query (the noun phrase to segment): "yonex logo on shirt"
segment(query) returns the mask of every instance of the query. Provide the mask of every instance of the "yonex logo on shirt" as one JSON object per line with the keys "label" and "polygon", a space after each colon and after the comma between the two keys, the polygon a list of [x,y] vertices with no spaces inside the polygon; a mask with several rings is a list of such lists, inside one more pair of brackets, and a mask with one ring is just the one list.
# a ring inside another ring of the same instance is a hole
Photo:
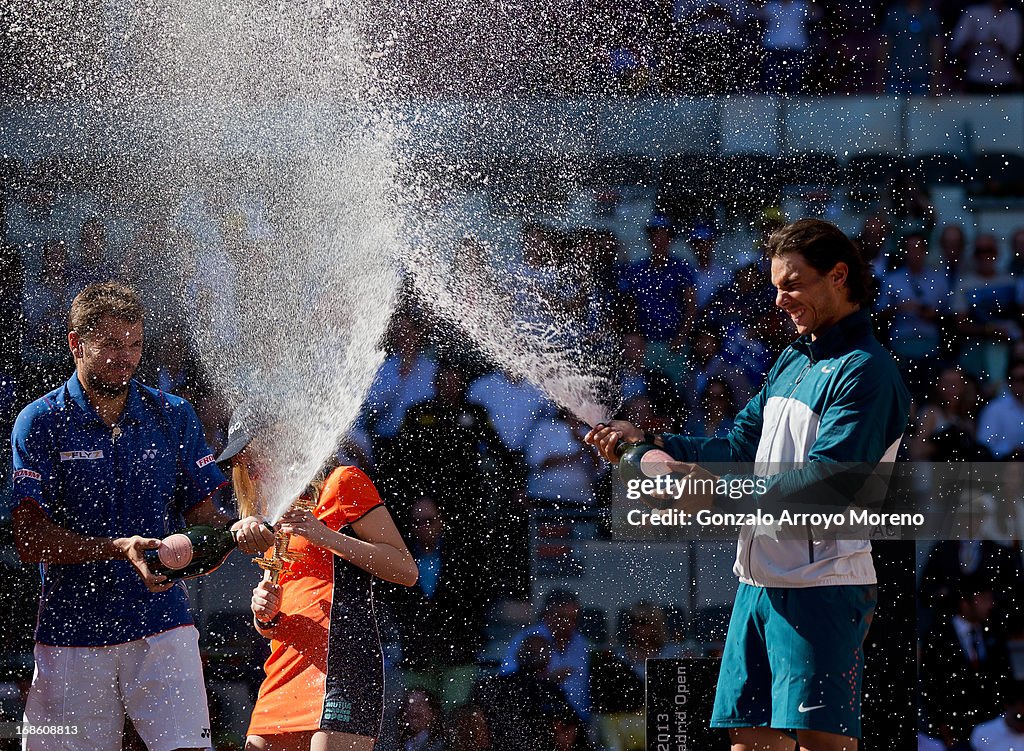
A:
{"label": "yonex logo on shirt", "polygon": [[30,479],[38,481],[43,480],[40,474],[34,471],[27,469],[19,469],[13,472],[13,480],[24,479]]}
{"label": "yonex logo on shirt", "polygon": [[59,452],[61,462],[77,460],[94,460],[104,458],[104,453],[101,449],[96,451],[73,451]]}
{"label": "yonex logo on shirt", "polygon": [[142,453],[142,457],[145,459],[155,459],[158,453],[154,447],[150,449],[145,449]]}
{"label": "yonex logo on shirt", "polygon": [[209,454],[196,461],[197,467],[201,468],[215,462],[215,458],[213,454]]}

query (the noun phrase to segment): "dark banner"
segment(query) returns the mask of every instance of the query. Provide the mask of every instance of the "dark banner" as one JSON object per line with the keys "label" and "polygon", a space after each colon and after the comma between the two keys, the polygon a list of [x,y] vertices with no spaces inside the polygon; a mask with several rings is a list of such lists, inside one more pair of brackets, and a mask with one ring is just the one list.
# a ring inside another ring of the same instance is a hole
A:
{"label": "dark banner", "polygon": [[720,663],[718,658],[681,658],[677,659],[648,659],[646,665],[646,751],[704,751],[727,748],[729,743],[726,731],[710,729],[710,723]]}

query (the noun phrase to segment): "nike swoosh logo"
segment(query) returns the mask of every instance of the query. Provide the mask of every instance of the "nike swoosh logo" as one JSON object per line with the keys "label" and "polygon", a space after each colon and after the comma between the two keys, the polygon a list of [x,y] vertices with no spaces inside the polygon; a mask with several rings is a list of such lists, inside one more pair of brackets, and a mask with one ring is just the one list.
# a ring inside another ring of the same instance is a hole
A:
{"label": "nike swoosh logo", "polygon": [[798,712],[803,713],[822,708],[823,708],[827,705],[820,705],[805,707],[802,702],[798,706]]}
{"label": "nike swoosh logo", "polygon": [[835,366],[831,367],[823,366],[821,372],[824,373],[829,373],[835,370]]}

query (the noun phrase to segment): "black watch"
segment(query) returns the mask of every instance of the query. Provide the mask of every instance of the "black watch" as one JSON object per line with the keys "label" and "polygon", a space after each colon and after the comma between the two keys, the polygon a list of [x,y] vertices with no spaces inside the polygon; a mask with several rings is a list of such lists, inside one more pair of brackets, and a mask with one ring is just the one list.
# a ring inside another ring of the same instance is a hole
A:
{"label": "black watch", "polygon": [[263,630],[268,630],[272,629],[278,625],[280,618],[280,611],[271,620],[265,622],[254,616],[254,619],[259,628]]}

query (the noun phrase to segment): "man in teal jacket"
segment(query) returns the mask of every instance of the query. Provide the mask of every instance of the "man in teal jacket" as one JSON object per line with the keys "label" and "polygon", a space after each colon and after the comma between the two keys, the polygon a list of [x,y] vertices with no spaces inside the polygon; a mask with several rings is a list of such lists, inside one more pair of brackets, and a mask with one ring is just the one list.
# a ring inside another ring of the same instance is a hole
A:
{"label": "man in teal jacket", "polygon": [[[763,483],[740,503],[722,496],[694,495],[681,498],[676,507],[691,513],[714,506],[728,510],[779,510],[788,503],[835,503],[835,496],[853,503],[854,483],[865,474],[850,467],[872,467],[894,460],[909,416],[909,395],[891,356],[873,337],[868,311],[870,272],[857,247],[835,226],[819,220],[803,219],[781,228],[770,237],[767,248],[777,305],[790,315],[800,337],[775,362],[761,390],[739,414],[728,437],[720,439],[672,435],[648,436],[627,421],[598,425],[586,438],[610,461],[617,461],[616,443],[650,440],[681,462],[673,468],[692,479],[718,479],[703,466],[712,463],[753,464]],[[711,725],[729,729],[733,751],[793,751],[796,742],[807,751],[855,751],[860,733],[860,691],[863,668],[863,643],[876,601],[876,580],[868,539],[840,539],[836,536],[748,525],[741,528],[734,571],[740,580],[723,656]]]}

